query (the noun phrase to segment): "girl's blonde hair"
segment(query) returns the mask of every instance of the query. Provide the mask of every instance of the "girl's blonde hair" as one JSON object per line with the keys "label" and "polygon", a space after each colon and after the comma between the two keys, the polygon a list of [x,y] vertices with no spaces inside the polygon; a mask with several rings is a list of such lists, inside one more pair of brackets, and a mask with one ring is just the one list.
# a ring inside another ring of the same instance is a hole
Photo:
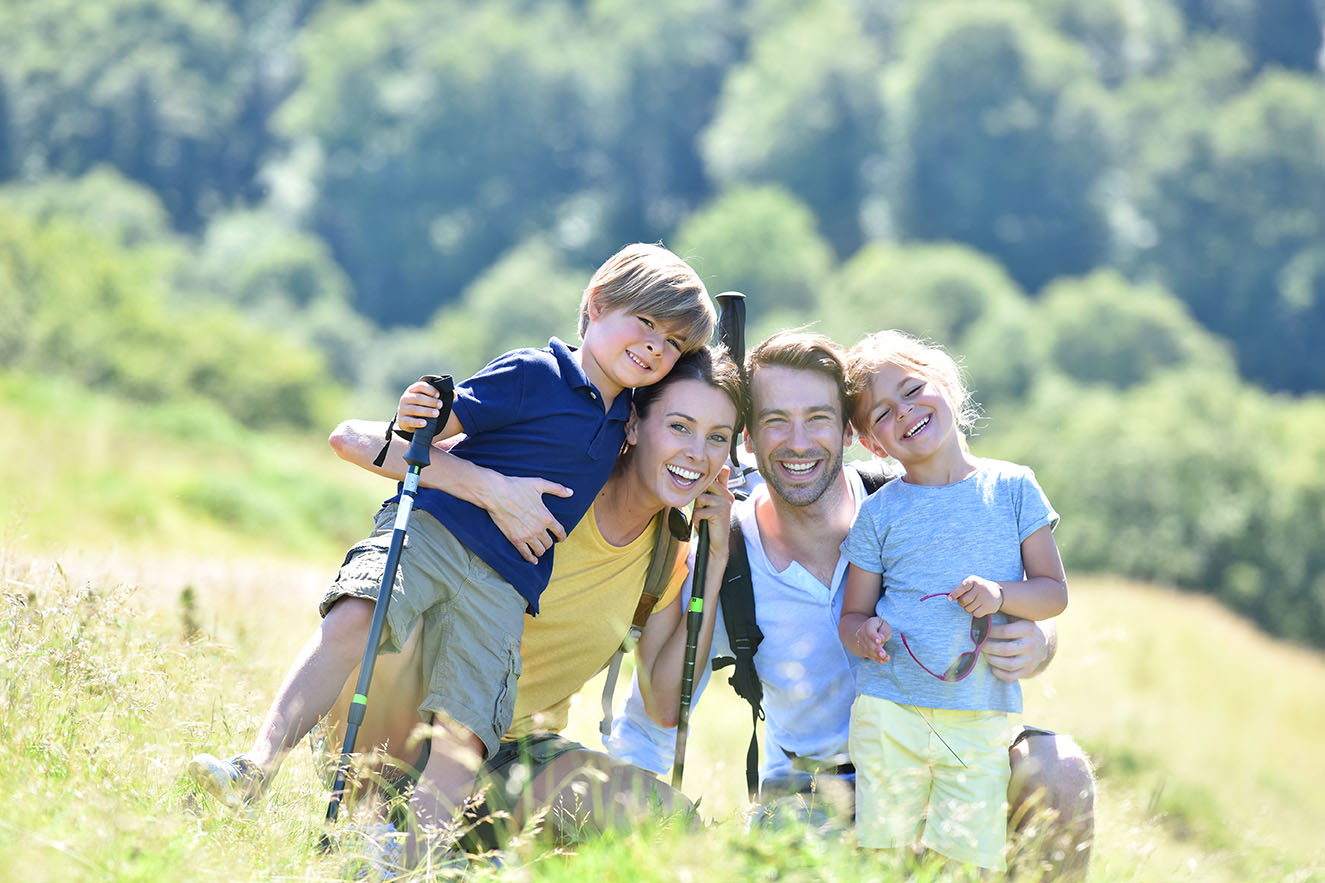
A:
{"label": "girl's blonde hair", "polygon": [[954,358],[939,346],[897,330],[883,330],[869,335],[850,349],[847,358],[847,376],[851,400],[851,420],[857,431],[865,432],[867,419],[858,410],[874,376],[883,366],[892,365],[917,374],[934,384],[952,409],[957,427],[965,437],[973,430],[980,415],[979,407],[964,380],[962,370]]}

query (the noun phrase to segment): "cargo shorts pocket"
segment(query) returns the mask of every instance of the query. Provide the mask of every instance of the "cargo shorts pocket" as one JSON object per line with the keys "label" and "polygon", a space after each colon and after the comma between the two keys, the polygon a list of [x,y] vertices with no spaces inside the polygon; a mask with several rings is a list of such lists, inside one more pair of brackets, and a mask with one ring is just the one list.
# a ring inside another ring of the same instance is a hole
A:
{"label": "cargo shorts pocket", "polygon": [[503,734],[509,729],[513,720],[519,678],[522,672],[521,643],[519,638],[507,637],[505,641],[506,671],[503,683],[498,693],[494,713],[498,733]]}

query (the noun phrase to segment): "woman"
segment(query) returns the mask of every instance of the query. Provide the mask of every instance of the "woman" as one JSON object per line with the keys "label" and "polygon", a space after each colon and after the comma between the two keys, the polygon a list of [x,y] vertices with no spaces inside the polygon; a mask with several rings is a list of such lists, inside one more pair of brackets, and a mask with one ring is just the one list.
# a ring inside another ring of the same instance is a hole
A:
{"label": "woman", "polygon": [[[657,522],[667,508],[695,503],[694,520],[709,520],[711,541],[705,591],[715,596],[726,564],[730,493],[726,490],[724,464],[745,400],[738,370],[722,350],[706,349],[682,357],[663,381],[636,391],[625,451],[584,519],[556,550],[552,580],[541,601],[541,614],[526,620],[514,722],[499,753],[485,760],[480,779],[490,808],[510,813],[506,824],[517,831],[544,809],[556,834],[598,829],[632,820],[655,807],[665,812],[689,806],[689,801],[643,771],[560,737],[572,696],[608,662],[628,631],[653,549]],[[425,694],[441,630],[437,619],[426,618],[399,653],[379,656],[358,745],[378,745],[392,758],[418,757],[418,741],[409,738],[420,721],[416,709]],[[560,490],[542,479],[506,477],[461,463],[443,454],[421,474],[421,484],[446,490],[488,510],[505,535],[528,557],[541,554],[562,531],[542,505],[542,495]],[[674,602],[689,568],[679,565],[639,641],[637,663],[650,713],[662,723],[673,723],[678,704],[685,633],[683,610]],[[403,442],[395,440],[382,467],[371,465],[383,441],[384,424],[347,420],[330,438],[341,457],[392,478],[404,475]],[[707,659],[717,604],[706,606],[698,658]],[[330,718],[334,728],[343,720],[354,685],[353,676]],[[401,402],[401,417],[412,414],[408,394]]]}

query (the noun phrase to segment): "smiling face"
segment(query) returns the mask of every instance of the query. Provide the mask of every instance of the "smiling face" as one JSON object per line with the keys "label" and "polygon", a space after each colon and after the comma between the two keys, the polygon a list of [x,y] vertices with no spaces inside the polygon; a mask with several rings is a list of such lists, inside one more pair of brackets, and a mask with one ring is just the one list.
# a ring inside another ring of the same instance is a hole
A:
{"label": "smiling face", "polygon": [[624,389],[651,385],[666,376],[682,352],[682,337],[675,330],[647,315],[623,309],[602,310],[592,302],[589,307],[589,322],[584,335],[582,365],[589,379],[605,398],[613,398]]}
{"label": "smiling face", "polygon": [[749,429],[759,470],[772,492],[793,506],[808,506],[819,500],[841,472],[844,448],[849,441],[849,432],[841,405],[838,387],[832,378],[820,372],[770,364],[757,369],[751,381],[752,416]]}
{"label": "smiling face", "polygon": [[868,384],[858,395],[854,421],[861,434],[861,443],[876,455],[893,457],[909,470],[930,463],[946,463],[950,458],[962,456],[961,435],[957,428],[952,406],[936,384],[918,372],[893,364],[878,365]]}
{"label": "smiling face", "polygon": [[680,507],[687,505],[712,483],[726,461],[737,416],[735,406],[723,390],[698,379],[686,379],[670,383],[658,398],[652,402],[644,416],[634,415],[627,428],[627,442],[632,445],[630,469],[643,488],[655,495],[661,505]]}

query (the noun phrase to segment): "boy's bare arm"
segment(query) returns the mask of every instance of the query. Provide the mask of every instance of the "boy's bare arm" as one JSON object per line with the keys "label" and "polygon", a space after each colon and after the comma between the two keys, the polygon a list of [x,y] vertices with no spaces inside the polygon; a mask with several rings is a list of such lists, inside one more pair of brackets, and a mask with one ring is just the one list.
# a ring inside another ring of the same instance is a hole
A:
{"label": "boy's bare arm", "polygon": [[[420,486],[438,489],[485,509],[498,528],[527,561],[534,562],[556,541],[564,540],[567,533],[542,502],[543,493],[570,497],[570,490],[557,483],[534,477],[509,477],[452,455],[446,448],[434,443],[431,453],[432,463],[420,473]],[[393,435],[382,465],[373,464],[382,446],[387,424],[381,421],[347,420],[336,427],[329,439],[330,445],[342,459],[388,478],[401,480],[407,470],[403,458],[408,442]]]}

